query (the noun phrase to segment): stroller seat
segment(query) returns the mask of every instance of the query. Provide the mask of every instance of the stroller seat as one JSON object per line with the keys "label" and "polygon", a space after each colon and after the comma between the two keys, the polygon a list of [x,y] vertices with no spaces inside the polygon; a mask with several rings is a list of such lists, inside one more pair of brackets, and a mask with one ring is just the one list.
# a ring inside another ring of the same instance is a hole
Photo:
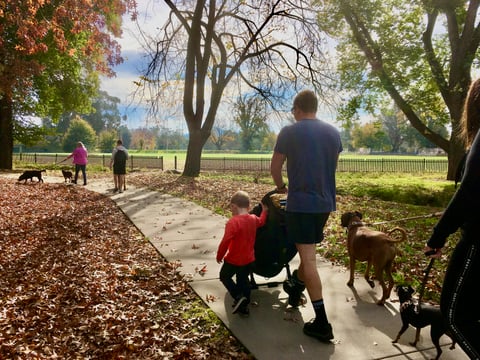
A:
{"label": "stroller seat", "polygon": [[[297,253],[296,247],[293,243],[289,243],[287,239],[286,215],[285,211],[286,199],[286,194],[281,194],[274,190],[269,192],[263,197],[262,201],[268,208],[268,214],[266,224],[262,227],[257,229],[255,245],[255,261],[252,267],[250,281],[253,288],[258,288],[254,278],[254,273],[267,279],[275,276],[281,272],[283,268],[286,268],[288,280],[291,276],[289,263]],[[260,217],[262,209],[259,203],[250,212]],[[265,284],[272,287],[278,285],[278,283],[273,282]]]}

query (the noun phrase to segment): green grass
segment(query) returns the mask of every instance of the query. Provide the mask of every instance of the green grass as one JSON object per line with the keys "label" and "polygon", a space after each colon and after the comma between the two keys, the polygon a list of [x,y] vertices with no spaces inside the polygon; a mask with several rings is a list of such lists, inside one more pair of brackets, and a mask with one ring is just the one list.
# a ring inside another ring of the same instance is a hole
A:
{"label": "green grass", "polygon": [[447,205],[455,190],[453,181],[442,180],[443,174],[430,174],[426,175],[397,173],[393,174],[389,173],[337,173],[337,193],[341,195],[350,195],[358,197],[369,197],[381,200],[410,204],[414,205],[435,206],[443,207]]}

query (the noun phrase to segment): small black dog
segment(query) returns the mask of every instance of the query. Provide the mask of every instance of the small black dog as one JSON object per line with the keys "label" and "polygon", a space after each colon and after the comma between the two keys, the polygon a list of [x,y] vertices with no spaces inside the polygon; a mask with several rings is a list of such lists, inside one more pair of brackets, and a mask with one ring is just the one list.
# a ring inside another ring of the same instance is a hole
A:
{"label": "small black dog", "polygon": [[[438,306],[434,306],[422,303],[420,307],[412,300],[412,294],[416,291],[410,286],[397,286],[396,291],[399,297],[400,305],[400,311],[402,322],[402,326],[397,336],[391,343],[397,343],[402,334],[407,330],[409,325],[415,326],[416,330],[415,342],[409,344],[415,347],[419,339],[421,329],[429,325],[431,326],[430,334],[432,342],[437,350],[437,355],[435,360],[438,360],[442,352],[439,342],[441,336],[445,334],[451,338],[446,321],[442,315]],[[455,340],[452,339],[453,342],[450,349],[455,349]]]}
{"label": "small black dog", "polygon": [[71,171],[65,170],[62,169],[62,172],[65,182],[70,182],[70,183],[72,182],[73,174]]}
{"label": "small black dog", "polygon": [[25,180],[24,183],[26,183],[29,178],[31,182],[32,180],[33,182],[33,177],[34,177],[38,178],[38,182],[44,182],[42,178],[42,172],[46,172],[46,170],[26,170],[18,179],[18,181]]}

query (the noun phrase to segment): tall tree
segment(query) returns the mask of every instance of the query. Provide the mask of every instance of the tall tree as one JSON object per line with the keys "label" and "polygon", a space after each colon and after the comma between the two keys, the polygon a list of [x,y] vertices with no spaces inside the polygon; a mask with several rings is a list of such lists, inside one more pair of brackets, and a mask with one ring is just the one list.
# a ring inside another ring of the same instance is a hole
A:
{"label": "tall tree", "polygon": [[90,98],[94,96],[98,88],[100,73],[110,76],[115,75],[110,68],[121,61],[119,46],[111,37],[121,35],[121,16],[129,9],[134,9],[135,4],[134,0],[44,0],[40,1],[20,0],[5,0],[0,3],[0,168],[12,169],[12,157],[15,123],[20,116],[31,115],[41,117],[50,116],[55,122],[63,112],[75,109],[86,113],[91,107]]}
{"label": "tall tree", "polygon": [[256,138],[263,138],[268,131],[268,127],[266,123],[267,113],[265,102],[263,102],[261,98],[248,95],[241,95],[238,99],[235,105],[235,114],[234,121],[240,128],[241,150],[245,152],[252,150],[253,143]]}
{"label": "tall tree", "polygon": [[[459,137],[459,122],[461,118],[463,105],[471,80],[471,72],[478,60],[478,50],[480,39],[480,24],[478,18],[479,0],[319,0],[322,10],[319,14],[319,27],[338,40],[339,68],[341,72],[343,89],[350,97],[343,114],[351,115],[360,107],[370,110],[375,107],[376,100],[388,94],[418,132],[448,154],[449,163],[447,179],[453,179],[458,164],[464,153],[464,148]],[[427,125],[429,120],[441,125],[449,124],[451,128],[450,139]]]}
{"label": "tall tree", "polygon": [[116,130],[120,127],[122,118],[119,111],[118,106],[120,99],[110,95],[104,91],[99,91],[98,95],[94,98],[92,103],[93,111],[88,114],[81,115],[85,120],[89,122],[96,132],[98,134],[104,130],[110,131],[112,130]]}
{"label": "tall tree", "polygon": [[283,0],[247,0],[238,2],[227,0],[164,0],[171,12],[160,33],[160,38],[152,39],[149,50],[151,61],[139,85],[145,85],[141,89],[151,97],[152,111],[157,111],[172,99],[177,100],[168,90],[177,91],[182,88],[183,114],[190,134],[183,176],[199,176],[202,149],[209,137],[224,93],[228,85],[236,81],[236,85],[243,83],[272,102],[292,95],[292,89],[307,83],[320,93],[328,78],[323,73],[325,68],[323,43],[319,37],[315,16],[317,9],[309,0],[287,1]]}
{"label": "tall tree", "polygon": [[63,145],[64,151],[69,152],[73,151],[75,149],[77,142],[81,141],[87,148],[91,151],[95,150],[96,142],[97,137],[95,131],[89,123],[79,117],[72,120],[63,140]]}
{"label": "tall tree", "polygon": [[399,152],[401,147],[405,140],[407,133],[407,129],[408,127],[406,118],[404,114],[395,106],[388,106],[388,105],[381,108],[381,111],[376,117],[382,125],[385,134],[389,140],[391,147],[391,152]]}

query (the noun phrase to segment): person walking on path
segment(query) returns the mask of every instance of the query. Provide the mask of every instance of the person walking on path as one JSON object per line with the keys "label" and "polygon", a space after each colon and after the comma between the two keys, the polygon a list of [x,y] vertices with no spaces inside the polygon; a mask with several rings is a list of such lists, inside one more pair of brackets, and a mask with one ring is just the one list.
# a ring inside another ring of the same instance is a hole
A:
{"label": "person walking on path", "polygon": [[480,127],[480,78],[471,85],[465,104],[463,117],[461,123],[461,130],[468,153],[465,164],[464,172],[458,189],[450,201],[438,222],[435,226],[424,250],[426,254],[433,253],[432,257],[440,258],[448,236],[461,229],[461,237],[451,255],[444,278],[440,300],[440,308],[449,325],[453,337],[471,359],[480,359],[480,308],[478,307],[477,288],[480,275],[480,236],[478,230],[478,220],[480,216],[480,135],[478,131]]}
{"label": "person walking on path", "polygon": [[[233,314],[239,312],[241,315],[248,316],[251,290],[249,279],[251,266],[255,259],[254,247],[257,229],[266,223],[267,213],[267,207],[262,203],[262,211],[260,217],[249,213],[250,201],[248,194],[243,191],[238,191],[232,196],[230,204],[232,215],[226,225],[224,235],[218,247],[216,258],[218,263],[223,262],[220,272],[220,280],[234,300]],[[236,282],[232,279],[236,275]]]}
{"label": "person walking on path", "polygon": [[[299,268],[292,273],[292,286],[284,287],[289,295],[289,304],[297,307],[302,291],[306,288],[315,312],[315,318],[309,322],[304,324],[303,330],[305,334],[326,342],[334,338],[332,327],[327,318],[323,297],[321,280],[316,263],[316,244],[323,240],[323,230],[330,213],[336,210],[336,204],[335,175],[339,154],[343,150],[339,132],[331,125],[316,118],[318,103],[316,95],[311,90],[304,90],[297,94],[293,102],[292,113],[296,122],[281,129],[276,142],[271,162],[271,174],[278,192],[287,193],[286,218],[288,240],[294,243],[298,251],[300,259]],[[282,169],[286,160],[287,165],[288,187],[283,180]]]}
{"label": "person walking on path", "polygon": [[111,170],[113,165],[114,188],[114,192],[119,191],[121,194],[126,188],[125,178],[126,176],[126,163],[129,157],[128,150],[123,146],[123,142],[119,139],[115,148],[113,149],[109,167]]}
{"label": "person walking on path", "polygon": [[78,175],[81,170],[83,177],[83,185],[87,185],[86,168],[88,161],[88,152],[84,144],[80,141],[78,141],[76,147],[73,152],[69,155],[67,157],[64,161],[68,159],[73,157],[73,163],[75,166],[75,174],[73,183],[77,185]]}

